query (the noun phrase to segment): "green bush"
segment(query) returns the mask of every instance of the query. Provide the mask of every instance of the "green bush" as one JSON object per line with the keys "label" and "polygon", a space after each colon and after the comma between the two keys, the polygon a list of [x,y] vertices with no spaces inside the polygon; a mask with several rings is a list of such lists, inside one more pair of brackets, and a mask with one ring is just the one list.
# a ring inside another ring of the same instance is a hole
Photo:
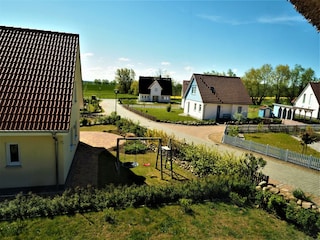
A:
{"label": "green bush", "polygon": [[124,149],[126,154],[144,154],[147,150],[147,146],[140,141],[138,140],[134,140],[136,141],[127,141],[124,146]]}
{"label": "green bush", "polygon": [[295,189],[292,194],[293,194],[294,197],[301,200],[306,201],[311,201],[311,198],[305,195],[305,193],[300,189]]}

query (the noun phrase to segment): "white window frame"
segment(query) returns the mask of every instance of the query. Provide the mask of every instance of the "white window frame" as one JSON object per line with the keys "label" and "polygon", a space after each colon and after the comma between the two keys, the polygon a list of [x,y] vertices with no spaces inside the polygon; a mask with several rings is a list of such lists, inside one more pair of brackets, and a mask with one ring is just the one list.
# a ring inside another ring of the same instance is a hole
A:
{"label": "white window frame", "polygon": [[196,94],[196,86],[192,86],[191,88],[191,92],[193,95]]}
{"label": "white window frame", "polygon": [[[6,154],[7,166],[21,166],[21,156],[19,148],[19,144],[17,143],[6,143]],[[11,156],[11,151],[10,146],[12,145],[16,145],[18,148],[18,161],[12,161]]]}

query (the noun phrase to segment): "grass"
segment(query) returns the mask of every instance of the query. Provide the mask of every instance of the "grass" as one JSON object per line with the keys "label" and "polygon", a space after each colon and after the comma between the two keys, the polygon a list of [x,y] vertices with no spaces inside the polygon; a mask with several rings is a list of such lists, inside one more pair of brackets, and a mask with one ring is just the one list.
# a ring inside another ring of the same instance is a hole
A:
{"label": "grass", "polygon": [[172,108],[170,112],[167,112],[166,107],[149,107],[145,106],[147,107],[136,107],[134,108],[140,111],[146,113],[155,117],[159,120],[166,121],[171,121],[175,122],[180,121],[200,121],[188,116],[180,115],[183,114],[183,109],[177,108]]}
{"label": "grass", "polygon": [[[127,168],[120,166],[119,171],[116,171],[115,165],[117,160],[116,157],[116,151],[106,151],[102,152],[99,156],[98,175],[98,183],[100,187],[104,187],[107,184],[115,184],[130,185],[134,184],[139,185],[143,184],[152,185],[160,185],[166,183],[173,183],[177,181],[183,181],[189,179],[195,178],[195,176],[190,173],[182,169],[177,165],[173,163],[173,173],[174,179],[171,179],[171,174],[169,170],[169,163],[166,169],[163,164],[163,180],[161,180],[160,167],[160,155],[158,161],[158,169],[156,169],[157,153],[150,151],[144,154],[125,154],[122,148],[121,148],[119,156],[121,163],[130,162],[137,162],[138,166],[134,168]],[[163,155],[163,162],[165,162],[165,158]]]}
{"label": "grass", "polygon": [[[285,133],[248,133],[244,135],[246,140],[249,140],[263,144],[269,144],[269,145],[284,149],[287,149],[294,152],[302,153],[302,147],[301,143],[290,135]],[[315,157],[320,157],[320,153],[313,149],[309,147],[308,148],[306,155],[307,154],[311,155]]]}
{"label": "grass", "polygon": [[[96,84],[93,82],[88,81],[84,81],[83,84],[83,94],[84,98],[91,98],[91,96],[95,96],[100,99],[115,99],[116,97],[114,90],[117,87],[113,84]],[[128,94],[117,94],[117,98],[129,98],[136,97],[136,96]]]}
{"label": "grass", "polygon": [[52,219],[48,218],[42,218],[0,223],[0,235],[1,239],[103,239],[156,239],[189,239],[266,239],[270,240],[285,239],[312,239],[285,222],[280,220],[260,209],[242,208],[226,203],[220,202],[209,202],[202,204],[193,204],[189,207],[192,209],[192,214],[185,213],[180,205],[171,205],[153,209],[148,207],[138,208],[128,208],[124,210],[118,210],[108,209],[103,212],[97,212],[81,214],[76,214],[72,216],[60,216]]}
{"label": "grass", "polygon": [[117,127],[114,125],[95,125],[91,126],[82,126],[80,129],[80,131],[90,131],[107,132],[113,132],[117,131]]}

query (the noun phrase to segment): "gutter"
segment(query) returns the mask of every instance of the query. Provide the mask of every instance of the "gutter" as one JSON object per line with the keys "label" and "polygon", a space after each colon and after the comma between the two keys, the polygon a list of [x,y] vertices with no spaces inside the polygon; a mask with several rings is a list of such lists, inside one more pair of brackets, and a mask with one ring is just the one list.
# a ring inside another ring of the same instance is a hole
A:
{"label": "gutter", "polygon": [[59,163],[58,159],[59,161],[58,154],[58,139],[56,135],[56,132],[52,132],[52,137],[54,141],[55,155],[55,172],[56,186],[58,189],[59,185]]}

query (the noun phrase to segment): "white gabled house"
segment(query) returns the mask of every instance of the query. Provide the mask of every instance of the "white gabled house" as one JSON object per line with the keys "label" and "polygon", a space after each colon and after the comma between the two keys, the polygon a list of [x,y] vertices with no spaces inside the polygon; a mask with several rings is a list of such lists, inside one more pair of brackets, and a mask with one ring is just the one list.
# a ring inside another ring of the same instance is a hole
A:
{"label": "white gabled house", "polygon": [[139,79],[139,95],[138,100],[142,102],[163,102],[170,103],[171,99],[172,91],[172,83],[171,78],[153,77],[148,77],[140,76]]}
{"label": "white gabled house", "polygon": [[295,110],[295,114],[305,115],[307,117],[315,118],[320,119],[320,83],[318,82],[311,82],[307,84],[307,85],[294,102],[294,106],[296,107],[305,109],[306,110],[296,111]]}
{"label": "white gabled house", "polygon": [[239,77],[232,77],[211,75],[199,74],[193,74],[183,95],[182,100],[182,108],[184,109],[184,113],[197,119],[206,120],[210,119],[219,121],[223,119],[227,120],[232,118],[236,112],[243,115],[243,117],[247,117],[248,110],[249,106],[252,102],[244,85]]}

